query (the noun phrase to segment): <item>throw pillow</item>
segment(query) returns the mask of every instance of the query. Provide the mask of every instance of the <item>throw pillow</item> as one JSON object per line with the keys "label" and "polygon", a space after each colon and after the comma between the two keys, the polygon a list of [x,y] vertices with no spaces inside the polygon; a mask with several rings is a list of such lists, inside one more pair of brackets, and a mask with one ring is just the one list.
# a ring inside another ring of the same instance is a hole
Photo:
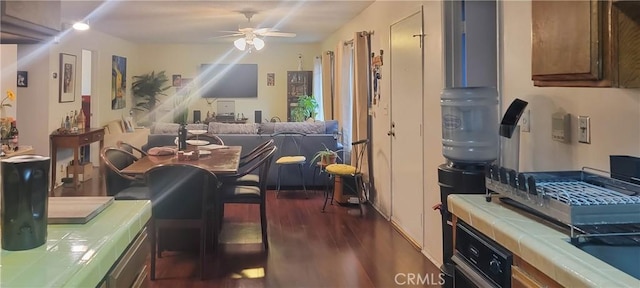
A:
{"label": "throw pillow", "polygon": [[210,122],[208,132],[212,134],[258,134],[258,125],[254,123],[236,124],[226,123]]}
{"label": "throw pillow", "polygon": [[150,133],[155,134],[177,134],[178,128],[179,128],[179,124],[174,123],[170,123],[156,122],[153,126],[153,131]]}
{"label": "throw pillow", "polygon": [[317,122],[280,122],[274,123],[274,133],[291,132],[295,132],[309,134],[324,134],[326,129],[324,122],[319,121]]}

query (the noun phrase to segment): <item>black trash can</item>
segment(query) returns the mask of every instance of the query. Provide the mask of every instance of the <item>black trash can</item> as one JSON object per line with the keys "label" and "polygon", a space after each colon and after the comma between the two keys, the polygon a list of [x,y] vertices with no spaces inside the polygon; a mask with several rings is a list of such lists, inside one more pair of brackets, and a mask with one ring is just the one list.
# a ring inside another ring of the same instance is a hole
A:
{"label": "black trash can", "polygon": [[0,161],[2,177],[1,205],[2,211],[1,232],[2,249],[12,251],[32,249],[43,245],[46,241],[47,236],[49,171],[50,163],[49,157],[33,155],[17,156]]}

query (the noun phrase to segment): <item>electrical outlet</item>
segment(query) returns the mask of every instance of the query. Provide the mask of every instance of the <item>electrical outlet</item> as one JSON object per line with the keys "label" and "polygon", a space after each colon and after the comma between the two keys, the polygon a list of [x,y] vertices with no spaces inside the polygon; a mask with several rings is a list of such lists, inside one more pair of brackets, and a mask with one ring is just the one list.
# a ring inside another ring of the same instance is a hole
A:
{"label": "electrical outlet", "polygon": [[586,116],[579,116],[578,119],[578,142],[588,144],[590,144],[590,117]]}
{"label": "electrical outlet", "polygon": [[528,109],[522,114],[521,119],[521,131],[524,132],[530,132],[530,109]]}

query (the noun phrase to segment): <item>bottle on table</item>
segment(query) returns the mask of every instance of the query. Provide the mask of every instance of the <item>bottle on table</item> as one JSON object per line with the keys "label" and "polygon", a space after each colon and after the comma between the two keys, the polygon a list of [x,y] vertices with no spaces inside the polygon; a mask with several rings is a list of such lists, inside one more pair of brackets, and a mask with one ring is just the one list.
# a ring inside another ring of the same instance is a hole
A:
{"label": "bottle on table", "polygon": [[83,130],[85,129],[85,125],[86,119],[83,110],[81,109],[78,115],[77,120],[77,125],[79,130]]}
{"label": "bottle on table", "polygon": [[187,137],[187,129],[185,124],[180,124],[180,126],[178,132],[178,150],[181,151],[185,151],[187,147],[186,139]]}
{"label": "bottle on table", "polygon": [[11,127],[9,133],[9,146],[11,150],[17,151],[18,149],[18,144],[19,130],[18,132],[16,121],[12,121],[11,123]]}

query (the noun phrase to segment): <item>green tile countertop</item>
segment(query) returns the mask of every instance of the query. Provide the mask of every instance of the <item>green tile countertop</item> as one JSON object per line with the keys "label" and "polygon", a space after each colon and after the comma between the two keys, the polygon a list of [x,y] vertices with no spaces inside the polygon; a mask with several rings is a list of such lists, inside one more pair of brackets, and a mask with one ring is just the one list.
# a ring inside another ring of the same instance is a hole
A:
{"label": "green tile countertop", "polygon": [[449,195],[448,202],[449,211],[468,224],[497,242],[560,284],[566,287],[640,287],[640,281],[579,249],[568,242],[569,238],[567,233],[542,223],[534,217],[529,217],[502,204],[496,198],[491,202],[485,202],[485,195]]}
{"label": "green tile countertop", "polygon": [[107,273],[111,267],[151,217],[151,201],[128,201],[115,201],[107,208],[86,224],[54,224],[48,225],[48,234],[46,244],[33,249],[21,251],[9,251],[1,250],[0,255],[0,287],[96,287]]}

